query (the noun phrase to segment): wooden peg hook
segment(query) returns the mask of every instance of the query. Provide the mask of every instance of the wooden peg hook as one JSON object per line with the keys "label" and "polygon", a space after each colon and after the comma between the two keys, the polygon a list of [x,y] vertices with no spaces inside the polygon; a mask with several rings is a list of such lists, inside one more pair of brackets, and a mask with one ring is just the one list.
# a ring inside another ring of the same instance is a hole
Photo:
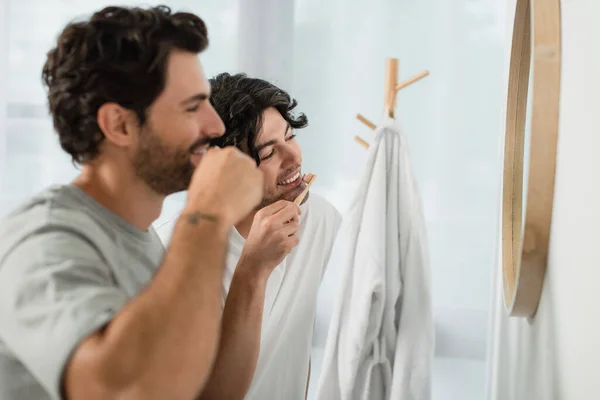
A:
{"label": "wooden peg hook", "polygon": [[[396,95],[398,91],[420,80],[429,75],[429,71],[426,70],[398,84],[398,71],[399,61],[395,58],[388,58],[386,62],[384,98],[384,116],[394,118],[396,102]],[[376,125],[372,122],[360,114],[356,114],[356,118],[374,131],[376,129]],[[355,136],[355,141],[365,148],[369,148],[369,144],[358,136]]]}
{"label": "wooden peg hook", "polygon": [[426,70],[421,73],[412,77],[409,79],[404,81],[397,85],[396,86],[396,92],[420,80],[429,75],[429,71]]}
{"label": "wooden peg hook", "polygon": [[367,149],[369,148],[369,144],[364,140],[361,138],[357,136],[355,136],[354,139],[356,142],[362,146]]}
{"label": "wooden peg hook", "polygon": [[356,117],[358,120],[367,126],[371,129],[374,130],[376,129],[376,125],[372,122],[360,114],[357,114]]}
{"label": "wooden peg hook", "polygon": [[388,58],[386,62],[385,80],[384,97],[384,103],[385,107],[384,112],[388,117],[394,118],[395,107],[396,103],[396,97],[398,81],[398,67],[399,63],[398,59],[394,58]]}

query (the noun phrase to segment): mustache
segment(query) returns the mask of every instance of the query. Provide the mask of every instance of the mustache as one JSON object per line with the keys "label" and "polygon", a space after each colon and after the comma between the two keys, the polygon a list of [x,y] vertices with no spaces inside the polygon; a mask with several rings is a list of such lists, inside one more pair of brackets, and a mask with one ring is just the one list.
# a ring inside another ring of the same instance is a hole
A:
{"label": "mustache", "polygon": [[282,180],[282,179],[294,171],[300,168],[302,164],[298,164],[294,166],[287,169],[282,173],[278,176],[278,181]]}
{"label": "mustache", "polygon": [[211,140],[208,138],[200,138],[197,140],[190,146],[189,151],[191,153],[195,152],[199,147],[202,147],[208,144],[210,145]]}

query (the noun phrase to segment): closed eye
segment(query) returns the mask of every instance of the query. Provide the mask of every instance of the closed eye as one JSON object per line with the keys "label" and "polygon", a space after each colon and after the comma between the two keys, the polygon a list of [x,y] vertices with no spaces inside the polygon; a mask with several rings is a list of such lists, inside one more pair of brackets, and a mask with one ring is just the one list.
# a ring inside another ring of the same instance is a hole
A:
{"label": "closed eye", "polygon": [[275,152],[274,148],[269,154],[261,158],[261,160],[264,160],[262,161],[269,159],[273,157],[275,153]]}
{"label": "closed eye", "polygon": [[[272,149],[270,153],[265,156],[261,157],[261,160],[267,160],[271,158],[275,155],[276,151],[275,149]],[[284,140],[289,141],[294,140],[296,136],[297,135],[293,134]]]}
{"label": "closed eye", "polygon": [[198,111],[199,107],[199,105],[197,104],[193,106],[186,109],[186,112],[194,112]]}

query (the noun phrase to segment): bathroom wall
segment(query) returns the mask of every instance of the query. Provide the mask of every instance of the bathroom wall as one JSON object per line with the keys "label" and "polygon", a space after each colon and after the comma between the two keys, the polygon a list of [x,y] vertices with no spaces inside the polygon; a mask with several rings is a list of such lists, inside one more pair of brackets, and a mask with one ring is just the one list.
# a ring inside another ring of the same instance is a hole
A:
{"label": "bathroom wall", "polygon": [[[488,400],[545,400],[549,399],[572,400],[600,398],[600,304],[598,297],[600,282],[600,158],[598,154],[600,147],[600,75],[600,50],[597,39],[600,35],[597,18],[600,13],[600,2],[593,0],[561,1],[562,15],[562,66],[559,135],[554,205],[548,268],[538,311],[534,319],[508,318],[504,313],[500,289],[496,295],[496,316],[491,352],[491,370],[488,388]],[[515,0],[510,0],[507,21],[513,22]]]}

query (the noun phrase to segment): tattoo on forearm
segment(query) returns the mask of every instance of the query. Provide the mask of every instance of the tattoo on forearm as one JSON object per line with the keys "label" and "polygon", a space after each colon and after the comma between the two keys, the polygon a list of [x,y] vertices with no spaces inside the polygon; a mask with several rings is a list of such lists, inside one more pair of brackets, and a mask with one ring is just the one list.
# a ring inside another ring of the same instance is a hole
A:
{"label": "tattoo on forearm", "polygon": [[213,222],[218,222],[218,218],[216,216],[208,214],[205,214],[201,212],[195,212],[184,215],[185,219],[188,223],[189,223],[193,225],[197,225],[201,220]]}

